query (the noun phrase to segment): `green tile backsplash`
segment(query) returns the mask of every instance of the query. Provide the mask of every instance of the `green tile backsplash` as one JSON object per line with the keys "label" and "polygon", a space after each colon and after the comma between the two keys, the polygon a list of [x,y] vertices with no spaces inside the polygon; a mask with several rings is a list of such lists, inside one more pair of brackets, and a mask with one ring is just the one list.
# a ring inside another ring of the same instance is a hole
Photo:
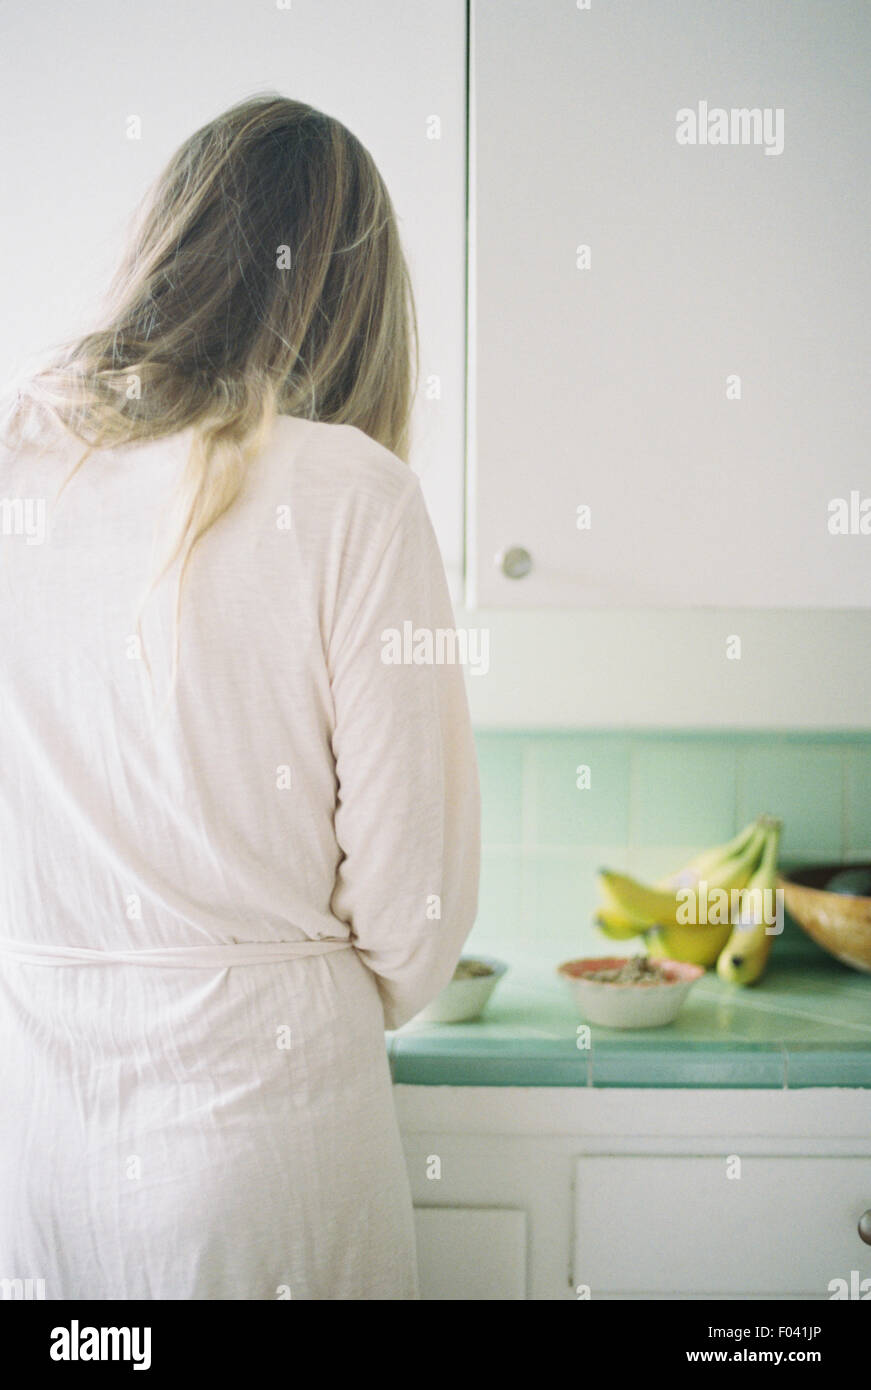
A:
{"label": "green tile backsplash", "polygon": [[639,845],[698,843],[700,847],[727,838],[736,820],[737,759],[733,750],[716,742],[684,742],[671,736],[666,739],[636,744],[632,750],[632,841]]}
{"label": "green tile backsplash", "polygon": [[871,747],[863,747],[851,751],[846,761],[845,834],[847,858],[871,858]]}
{"label": "green tile backsplash", "polygon": [[[780,815],[784,822],[782,862],[871,857],[871,735],[762,733],[611,733],[599,731],[513,732],[482,730],[476,733],[482,793],[483,852],[479,913],[470,943],[477,951],[560,960],[575,954],[607,953],[613,948],[592,924],[598,867],[609,864],[653,879],[676,868],[703,847],[723,840],[763,810]],[[779,949],[816,953],[814,944],[788,927]],[[578,768],[589,767],[589,787],[579,788]]]}
{"label": "green tile backsplash", "polygon": [[738,754],[739,787],[738,804],[739,823],[753,818],[759,807],[780,816],[784,823],[781,851],[783,860],[838,860],[844,847],[845,759],[842,745],[770,747],[760,742],[741,748]]}
{"label": "green tile backsplash", "polygon": [[548,846],[568,846],[624,843],[628,839],[630,757],[628,741],[602,734],[579,739],[571,735],[558,735],[533,740],[530,750],[524,756],[524,791],[527,837],[531,843]]}

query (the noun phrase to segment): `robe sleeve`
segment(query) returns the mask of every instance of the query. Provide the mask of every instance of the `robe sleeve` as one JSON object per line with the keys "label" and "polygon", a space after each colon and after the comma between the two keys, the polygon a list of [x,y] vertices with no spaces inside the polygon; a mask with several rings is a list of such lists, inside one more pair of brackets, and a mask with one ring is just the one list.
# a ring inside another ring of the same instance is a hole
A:
{"label": "robe sleeve", "polygon": [[403,492],[351,616],[343,615],[337,648],[329,653],[335,719],[332,743],[338,786],[334,826],[341,855],[331,906],[335,915],[349,925],[359,956],[375,977],[384,1007],[385,1028],[396,1029],[426,1005],[450,979],[476,916],[480,865],[480,798],[477,763],[462,665],[440,656],[453,655],[450,641],[440,650],[438,632],[456,633],[444,569],[419,482],[413,473]]}

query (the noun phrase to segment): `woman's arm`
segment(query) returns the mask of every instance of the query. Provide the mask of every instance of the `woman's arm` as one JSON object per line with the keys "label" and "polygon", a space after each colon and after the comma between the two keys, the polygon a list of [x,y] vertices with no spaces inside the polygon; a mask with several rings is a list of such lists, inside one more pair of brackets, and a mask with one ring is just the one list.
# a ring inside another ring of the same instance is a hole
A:
{"label": "woman's arm", "polygon": [[480,803],[477,764],[461,665],[427,658],[438,655],[437,631],[454,632],[454,620],[441,557],[418,481],[412,473],[389,525],[385,541],[352,617],[343,621],[341,639],[330,661],[336,723],[333,744],[339,788],[334,825],[342,856],[332,902],[333,913],[351,926],[357,951],[376,978],[384,1006],[385,1028],[397,1028],[420,1010],[449,980],[476,915],[480,857]]}

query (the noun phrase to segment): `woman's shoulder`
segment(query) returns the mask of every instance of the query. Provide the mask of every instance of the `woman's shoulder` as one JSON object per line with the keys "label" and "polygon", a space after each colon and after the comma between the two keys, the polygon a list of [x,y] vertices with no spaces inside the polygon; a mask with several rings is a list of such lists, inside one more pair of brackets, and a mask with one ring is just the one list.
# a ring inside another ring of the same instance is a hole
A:
{"label": "woman's shoulder", "polygon": [[290,470],[296,490],[309,499],[319,496],[325,500],[360,505],[366,510],[374,509],[391,511],[418,487],[417,479],[411,467],[390,450],[356,426],[281,416],[277,419],[271,447],[277,468]]}

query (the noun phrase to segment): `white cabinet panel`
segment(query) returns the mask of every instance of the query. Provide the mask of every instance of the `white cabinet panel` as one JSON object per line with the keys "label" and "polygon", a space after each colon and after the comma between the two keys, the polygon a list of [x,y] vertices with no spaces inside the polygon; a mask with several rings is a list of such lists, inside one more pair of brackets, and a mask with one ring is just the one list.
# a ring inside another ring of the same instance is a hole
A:
{"label": "white cabinet panel", "polygon": [[[391,192],[412,274],[420,321],[422,386],[415,413],[413,466],[419,472],[455,593],[459,591],[463,551],[466,192],[466,8],[464,0],[409,5],[407,0],[297,0],[283,5],[234,0],[152,0],[146,8],[113,0],[82,0],[74,7],[2,6],[0,43],[7,58],[0,87],[0,122],[7,133],[2,156],[4,199],[0,256],[7,271],[0,286],[0,377],[4,382],[63,335],[81,331],[113,272],[134,207],[177,145],[228,105],[266,89],[309,102],[344,121],[373,153]],[[127,121],[134,114],[142,120],[141,140],[127,139]]]}
{"label": "white cabinet panel", "polygon": [[589,1287],[593,1298],[621,1293],[745,1296],[791,1293],[830,1298],[830,1280],[871,1280],[871,1249],[856,1231],[860,1216],[871,1207],[871,1158],[742,1157],[739,1177],[729,1178],[726,1156],[584,1156],[576,1165],[574,1282]]}
{"label": "white cabinet panel", "polygon": [[421,1295],[423,1300],[522,1300],[526,1298],[526,1215],[524,1211],[483,1208],[432,1208],[415,1208]]}
{"label": "white cabinet panel", "polygon": [[[871,432],[871,393],[868,389],[871,262],[866,251],[871,202],[866,153],[871,143],[871,7],[863,0],[792,0],[787,4],[614,1],[585,9],[555,0],[476,0],[472,34],[474,307],[473,368],[472,601],[484,606],[725,607],[851,607],[871,604],[871,535],[828,533],[830,501],[871,498],[866,446]],[[702,104],[727,111],[731,144],[679,144],[678,113]],[[524,579],[506,579],[493,557],[514,545],[530,551],[533,569]],[[759,110],[761,143],[740,143],[756,123],[730,113]],[[591,529],[577,528],[579,506],[591,507]],[[741,399],[726,397],[731,376],[740,377]],[[783,113],[783,151],[777,150],[778,110]]]}

